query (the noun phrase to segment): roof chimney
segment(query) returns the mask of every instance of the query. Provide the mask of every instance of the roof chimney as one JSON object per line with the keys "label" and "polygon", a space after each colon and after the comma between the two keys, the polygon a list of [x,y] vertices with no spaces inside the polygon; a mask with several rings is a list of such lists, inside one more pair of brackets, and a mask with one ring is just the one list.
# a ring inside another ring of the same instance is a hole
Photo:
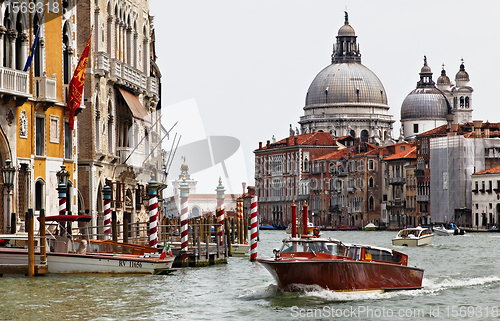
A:
{"label": "roof chimney", "polygon": [[473,129],[475,133],[475,137],[479,138],[480,136],[481,138],[481,131],[482,121],[473,121]]}
{"label": "roof chimney", "polygon": [[297,140],[298,139],[296,135],[294,138],[294,145],[298,145]]}
{"label": "roof chimney", "polygon": [[270,140],[267,140],[266,147],[269,148],[270,148]]}
{"label": "roof chimney", "polygon": [[262,142],[259,142],[259,150],[262,149]]}

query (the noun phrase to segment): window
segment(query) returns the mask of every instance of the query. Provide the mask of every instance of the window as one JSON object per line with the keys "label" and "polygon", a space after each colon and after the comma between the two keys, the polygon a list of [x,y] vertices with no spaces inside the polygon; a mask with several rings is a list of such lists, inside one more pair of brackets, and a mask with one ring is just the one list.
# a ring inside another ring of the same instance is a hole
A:
{"label": "window", "polygon": [[70,129],[70,127],[69,122],[65,122],[64,125],[64,158],[68,159],[72,159],[72,152],[71,154],[72,148],[72,132]]}
{"label": "window", "polygon": [[59,118],[58,116],[50,115],[50,142],[53,143],[59,143]]}
{"label": "window", "polygon": [[413,127],[413,131],[414,133],[418,133],[418,124],[414,124]]}
{"label": "window", "polygon": [[373,196],[370,196],[369,201],[369,208],[370,210],[374,210],[374,200]]}
{"label": "window", "polygon": [[372,188],[374,187],[374,181],[373,177],[370,177],[369,180],[369,187]]}
{"label": "window", "polygon": [[36,117],[35,130],[36,135],[35,142],[35,155],[39,156],[43,156],[45,153],[45,143],[44,145],[45,137],[45,119],[42,117]]}

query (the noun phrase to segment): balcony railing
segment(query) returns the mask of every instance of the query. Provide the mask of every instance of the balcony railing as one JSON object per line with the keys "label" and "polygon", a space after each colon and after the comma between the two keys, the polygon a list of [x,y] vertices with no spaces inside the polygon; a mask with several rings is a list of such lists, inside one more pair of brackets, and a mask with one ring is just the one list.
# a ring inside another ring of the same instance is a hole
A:
{"label": "balcony railing", "polygon": [[406,202],[404,201],[406,200],[397,199],[396,200],[392,200],[388,201],[387,206],[390,207],[404,207]]}
{"label": "balcony railing", "polygon": [[4,67],[0,67],[0,93],[5,94],[25,97],[27,98],[31,97],[29,90],[29,77],[28,72],[24,72]]}
{"label": "balcony railing", "polygon": [[57,83],[56,78],[44,77],[34,77],[34,87],[35,85],[34,95],[37,100],[44,101],[52,101],[57,102],[56,89],[56,85]]}
{"label": "balcony railing", "polygon": [[147,88],[149,93],[152,94],[158,94],[158,83],[156,78],[154,77],[148,77],[148,88]]}
{"label": "balcony railing", "polygon": [[110,59],[110,76],[122,81],[126,86],[137,86],[144,90],[148,90],[148,77],[142,72],[125,63],[124,63],[117,59]]}
{"label": "balcony railing", "polygon": [[99,71],[102,71],[106,73],[109,73],[110,69],[109,54],[105,52],[97,52],[96,55],[96,73],[99,73]]}
{"label": "balcony railing", "polygon": [[404,177],[393,177],[389,178],[389,180],[390,185],[391,184],[398,185],[405,184],[406,180],[406,178]]}
{"label": "balcony railing", "polygon": [[417,202],[429,202],[430,198],[430,196],[428,195],[417,195],[416,198]]}
{"label": "balcony railing", "polygon": [[129,147],[118,147],[116,148],[117,150],[120,164],[124,164],[130,165],[136,167],[142,167],[144,159],[144,156],[142,152],[137,150],[137,148],[132,154],[133,148]]}

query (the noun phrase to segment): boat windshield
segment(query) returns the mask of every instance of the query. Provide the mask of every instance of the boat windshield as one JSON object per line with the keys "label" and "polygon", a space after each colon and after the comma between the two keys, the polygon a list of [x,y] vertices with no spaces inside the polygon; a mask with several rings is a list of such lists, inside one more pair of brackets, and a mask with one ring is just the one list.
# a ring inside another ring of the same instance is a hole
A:
{"label": "boat windshield", "polygon": [[333,242],[323,241],[308,242],[294,241],[284,242],[284,243],[281,249],[280,253],[303,252],[307,252],[322,253],[333,255],[343,255],[344,251],[344,245]]}

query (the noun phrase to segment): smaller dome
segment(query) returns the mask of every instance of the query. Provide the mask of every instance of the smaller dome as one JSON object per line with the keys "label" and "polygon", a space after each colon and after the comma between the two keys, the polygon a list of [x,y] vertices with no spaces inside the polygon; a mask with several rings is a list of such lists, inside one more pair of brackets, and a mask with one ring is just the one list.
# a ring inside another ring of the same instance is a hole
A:
{"label": "smaller dome", "polygon": [[450,85],[451,83],[450,79],[449,78],[446,74],[446,72],[443,67],[441,72],[441,76],[437,79],[437,85]]}
{"label": "smaller dome", "polygon": [[419,73],[432,73],[431,69],[427,64],[426,62],[425,65],[421,68],[421,72]]}
{"label": "smaller dome", "polygon": [[456,75],[455,77],[455,81],[470,81],[469,74],[465,71],[465,67],[463,63],[463,61],[460,66],[460,70],[459,71]]}
{"label": "smaller dome", "polygon": [[355,36],[355,32],[353,28],[348,24],[345,24],[339,29],[338,34],[339,37],[351,36]]}

